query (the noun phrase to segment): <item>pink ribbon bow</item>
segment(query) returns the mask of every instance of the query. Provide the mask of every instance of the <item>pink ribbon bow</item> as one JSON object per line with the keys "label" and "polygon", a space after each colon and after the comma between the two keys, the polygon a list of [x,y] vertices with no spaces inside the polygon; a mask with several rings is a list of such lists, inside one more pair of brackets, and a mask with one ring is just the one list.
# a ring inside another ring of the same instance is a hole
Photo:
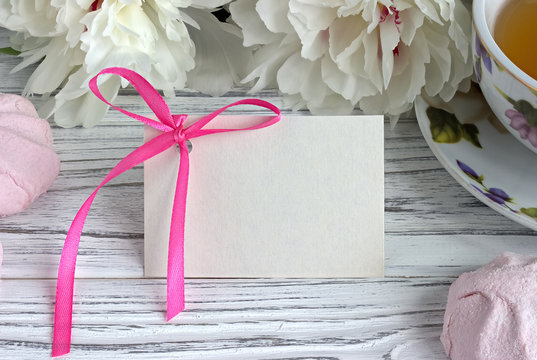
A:
{"label": "pink ribbon bow", "polygon": [[[59,266],[57,285],[52,356],[59,356],[70,352],[72,320],[73,287],[77,253],[84,223],[92,203],[99,189],[112,179],[124,172],[164,151],[177,143],[180,151],[180,162],[171,220],[167,275],[167,322],[185,309],[184,288],[184,229],[189,167],[189,158],[187,140],[206,135],[224,132],[261,129],[277,123],[281,117],[280,110],[271,103],[256,99],[244,99],[226,106],[204,117],[186,128],[182,127],[187,115],[172,115],[166,102],[147,80],[135,72],[127,69],[115,67],[105,69],[90,80],[89,87],[97,97],[117,110],[154,128],[163,131],[160,135],[136,149],[119,162],[110,172],[84,203],[76,215],[67,234],[63,249]],[[116,74],[128,80],[137,90],[152,110],[160,122],[119,108],[109,103],[102,95],[98,88],[97,79],[100,74]],[[256,105],[273,111],[276,116],[255,126],[237,129],[202,129],[205,125],[228,108],[236,105]]]}

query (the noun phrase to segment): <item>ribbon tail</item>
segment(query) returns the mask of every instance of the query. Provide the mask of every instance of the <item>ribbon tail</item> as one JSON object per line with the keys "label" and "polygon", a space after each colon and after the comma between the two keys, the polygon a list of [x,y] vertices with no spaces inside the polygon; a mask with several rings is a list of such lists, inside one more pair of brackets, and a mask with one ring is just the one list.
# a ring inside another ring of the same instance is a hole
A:
{"label": "ribbon tail", "polygon": [[167,321],[169,321],[185,309],[185,294],[184,271],[184,234],[187,192],[189,171],[189,156],[186,141],[179,142],[180,152],[180,162],[178,174],[171,221],[168,255],[167,280]]}
{"label": "ribbon tail", "polygon": [[75,217],[67,234],[61,256],[58,273],[55,309],[52,357],[59,356],[70,353],[72,320],[73,294],[74,279],[77,255],[80,239],[85,221],[92,203],[100,188],[108,182],[122,173],[167,149],[174,144],[173,133],[165,133],[134,150],[117,164],[110,172],[85,202]]}
{"label": "ribbon tail", "polygon": [[58,274],[58,279],[56,295],[55,312],[52,357],[63,355],[70,352],[70,347],[72,320],[73,292],[74,275],[78,248],[80,237],[84,223],[92,203],[97,193],[97,188],[85,202],[75,217],[67,235],[62,252]]}

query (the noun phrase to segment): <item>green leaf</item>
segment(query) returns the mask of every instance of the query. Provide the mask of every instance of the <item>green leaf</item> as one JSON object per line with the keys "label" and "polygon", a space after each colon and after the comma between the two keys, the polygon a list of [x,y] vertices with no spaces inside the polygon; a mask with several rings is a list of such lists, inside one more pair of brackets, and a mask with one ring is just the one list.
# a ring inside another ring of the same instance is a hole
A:
{"label": "green leaf", "polygon": [[16,50],[11,47],[3,47],[5,48],[0,48],[0,53],[3,53],[9,55],[13,55],[15,56],[20,54],[20,51]]}
{"label": "green leaf", "polygon": [[515,100],[510,97],[495,85],[494,86],[499,93],[509,102],[514,105],[516,102]]}
{"label": "green leaf", "polygon": [[533,218],[537,219],[537,208],[521,208],[520,211],[525,214]]}
{"label": "green leaf", "polygon": [[450,144],[459,142],[461,140],[463,131],[461,125],[454,115],[444,110],[431,107],[429,107],[426,112],[430,122],[430,128],[433,140],[438,143],[446,143]]}
{"label": "green leaf", "polygon": [[526,115],[526,119],[528,123],[531,127],[536,127],[537,125],[537,110],[533,110],[528,114]]}
{"label": "green leaf", "polygon": [[477,127],[473,124],[462,124],[462,128],[463,138],[470,142],[471,143],[478,148],[482,148],[482,147],[479,141],[479,131]]}
{"label": "green leaf", "polygon": [[494,60],[493,59],[494,64],[495,64],[497,69],[499,70],[497,71],[503,72],[504,70],[504,68]]}
{"label": "green leaf", "polygon": [[479,83],[481,82],[483,75],[483,68],[481,58],[477,56],[475,56],[475,60],[478,67],[479,65],[479,69],[478,72],[480,75],[478,82]]}
{"label": "green leaf", "polygon": [[514,109],[518,111],[522,114],[523,114],[526,119],[526,120],[530,126],[537,126],[537,109],[534,108],[528,101],[524,100],[519,100],[513,105]]}

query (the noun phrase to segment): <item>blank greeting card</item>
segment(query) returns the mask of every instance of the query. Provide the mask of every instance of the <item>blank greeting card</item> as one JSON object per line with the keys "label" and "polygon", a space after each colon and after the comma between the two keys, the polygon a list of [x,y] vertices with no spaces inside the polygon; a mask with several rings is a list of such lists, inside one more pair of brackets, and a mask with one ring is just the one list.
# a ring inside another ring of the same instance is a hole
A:
{"label": "blank greeting card", "polygon": [[[383,116],[284,116],[278,124],[261,130],[211,135],[192,140],[185,226],[185,276],[192,277],[366,277],[383,275],[384,205],[383,180]],[[165,277],[172,206],[179,162],[179,151],[174,147],[145,162],[145,275],[149,277]],[[255,121],[256,116],[235,115],[218,117],[215,127],[238,127]],[[156,130],[146,126],[144,138],[148,141],[160,133]]]}

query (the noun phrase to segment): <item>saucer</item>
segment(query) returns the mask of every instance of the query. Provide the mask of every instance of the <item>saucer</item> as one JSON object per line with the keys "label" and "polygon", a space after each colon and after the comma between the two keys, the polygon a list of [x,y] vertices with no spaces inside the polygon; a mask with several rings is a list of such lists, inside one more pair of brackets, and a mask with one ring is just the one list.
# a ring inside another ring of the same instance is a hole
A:
{"label": "saucer", "polygon": [[418,97],[415,102],[415,111],[421,131],[433,153],[454,179],[479,200],[501,214],[533,230],[537,230],[537,155],[515,139],[501,124],[491,111],[478,88],[474,85],[469,93],[457,93],[451,101],[446,103],[434,98]]}

